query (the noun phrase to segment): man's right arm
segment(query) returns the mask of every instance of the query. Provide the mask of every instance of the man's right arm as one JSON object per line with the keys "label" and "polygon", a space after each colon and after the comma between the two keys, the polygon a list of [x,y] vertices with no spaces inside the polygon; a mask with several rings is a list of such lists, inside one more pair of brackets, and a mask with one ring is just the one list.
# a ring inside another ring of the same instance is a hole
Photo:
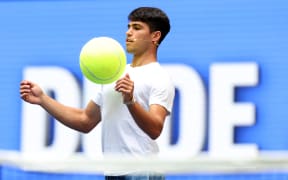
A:
{"label": "man's right arm", "polygon": [[65,125],[69,127],[78,131],[86,133],[90,132],[101,120],[101,116],[100,107],[92,101],[90,101],[85,109],[81,109],[67,106],[58,102],[54,99],[45,94],[42,90],[37,84],[27,81],[22,81],[20,85],[20,93],[23,100],[32,104],[37,104],[44,108],[47,112],[60,122]]}

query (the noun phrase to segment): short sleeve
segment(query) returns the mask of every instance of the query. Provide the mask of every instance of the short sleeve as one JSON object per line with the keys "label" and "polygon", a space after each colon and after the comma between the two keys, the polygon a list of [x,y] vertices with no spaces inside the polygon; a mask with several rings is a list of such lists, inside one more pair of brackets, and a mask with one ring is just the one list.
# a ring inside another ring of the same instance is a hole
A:
{"label": "short sleeve", "polygon": [[168,112],[168,114],[170,114],[172,110],[175,93],[175,89],[174,84],[173,84],[171,79],[170,78],[165,76],[164,78],[158,78],[157,82],[155,81],[151,89],[149,101],[149,105],[154,104],[158,104],[164,107]]}
{"label": "short sleeve", "polygon": [[103,104],[103,96],[102,98],[103,94],[103,86],[101,85],[96,85],[93,92],[94,96],[92,99],[92,101],[101,107]]}

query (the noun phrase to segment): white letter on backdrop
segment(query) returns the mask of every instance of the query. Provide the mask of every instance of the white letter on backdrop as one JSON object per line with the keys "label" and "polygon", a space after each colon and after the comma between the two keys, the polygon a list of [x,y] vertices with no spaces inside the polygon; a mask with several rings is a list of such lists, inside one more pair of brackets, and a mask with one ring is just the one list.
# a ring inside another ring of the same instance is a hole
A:
{"label": "white letter on backdrop", "polygon": [[[47,146],[46,143],[48,128],[47,126],[48,122],[48,113],[37,105],[33,105],[23,102],[22,107],[22,119],[21,150],[24,155],[33,157],[44,154],[46,157],[50,155],[62,157],[68,156],[74,153],[79,144],[79,133],[65,126],[58,122],[55,122],[54,133],[55,131],[54,138],[51,145]],[[45,93],[46,92],[53,91],[55,95],[56,100],[64,104],[74,107],[80,107],[81,99],[81,93],[77,81],[71,73],[64,68],[56,67],[49,67],[29,67],[25,68],[23,78],[33,82],[38,83]]]}
{"label": "white letter on backdrop", "polygon": [[239,103],[234,102],[235,93],[235,87],[255,86],[258,82],[258,66],[254,63],[234,63],[230,64],[224,63],[219,63],[211,65],[210,76],[210,124],[209,143],[210,155],[216,158],[249,158],[254,157],[258,154],[257,146],[253,144],[247,145],[234,144],[234,126],[247,126],[255,124],[255,106],[251,103]]}
{"label": "white letter on backdrop", "polygon": [[206,101],[205,88],[201,78],[197,72],[192,68],[188,66],[180,64],[170,64],[164,66],[170,75],[173,81],[175,86],[179,91],[180,96],[179,109],[179,138],[175,145],[168,144],[171,136],[170,125],[171,122],[167,121],[164,128],[162,133],[158,140],[161,148],[160,156],[177,157],[182,156],[187,157],[191,157],[196,155],[200,153],[204,143],[205,135],[205,110],[206,106],[205,101]]}

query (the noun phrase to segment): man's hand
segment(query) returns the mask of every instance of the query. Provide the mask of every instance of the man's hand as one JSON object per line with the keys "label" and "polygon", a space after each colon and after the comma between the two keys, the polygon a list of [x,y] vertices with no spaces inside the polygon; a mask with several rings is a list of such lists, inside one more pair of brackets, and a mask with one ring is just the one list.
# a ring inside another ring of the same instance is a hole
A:
{"label": "man's hand", "polygon": [[24,80],[20,84],[20,95],[23,100],[32,104],[41,104],[41,98],[44,93],[43,92],[41,88],[36,84],[32,82]]}
{"label": "man's hand", "polygon": [[124,77],[118,80],[117,81],[115,86],[115,90],[122,93],[123,98],[123,102],[124,104],[128,102],[132,102],[133,100],[134,84],[134,83],[130,78],[129,74],[126,74]]}

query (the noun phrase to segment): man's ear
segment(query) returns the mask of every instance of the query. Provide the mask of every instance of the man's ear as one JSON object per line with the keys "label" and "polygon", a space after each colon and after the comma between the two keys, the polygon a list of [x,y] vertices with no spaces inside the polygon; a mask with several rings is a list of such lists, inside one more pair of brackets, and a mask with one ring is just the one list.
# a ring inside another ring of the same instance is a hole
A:
{"label": "man's ear", "polygon": [[154,31],[152,34],[152,42],[156,45],[158,46],[159,45],[159,41],[161,37],[161,31]]}

